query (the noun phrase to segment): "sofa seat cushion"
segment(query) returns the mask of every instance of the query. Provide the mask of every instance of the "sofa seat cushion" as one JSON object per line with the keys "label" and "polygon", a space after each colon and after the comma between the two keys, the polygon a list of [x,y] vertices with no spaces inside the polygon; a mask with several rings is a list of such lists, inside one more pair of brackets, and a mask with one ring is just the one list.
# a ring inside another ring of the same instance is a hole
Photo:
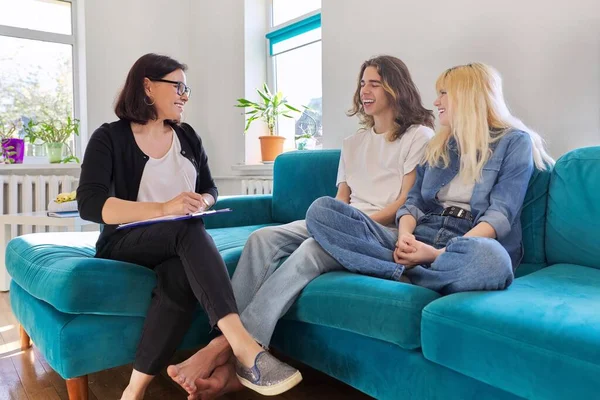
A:
{"label": "sofa seat cushion", "polygon": [[416,349],[420,347],[420,330],[422,309],[429,303],[440,297],[438,293],[422,287],[342,271],[327,273],[317,278],[305,287],[299,298],[284,318],[348,331],[393,343],[405,349]]}
{"label": "sofa seat cushion", "polygon": [[[150,303],[150,294],[156,283],[154,271],[137,265],[118,261],[93,258],[98,232],[60,233],[39,233],[21,236],[11,240],[6,250],[6,263],[8,271],[17,284],[31,295],[50,304],[63,313],[84,313],[104,315],[137,316],[144,316]],[[208,229],[231,274],[238,261],[243,247],[250,233],[265,225],[254,225],[243,227]]]}
{"label": "sofa seat cushion", "polygon": [[600,270],[569,264],[557,264],[518,279],[505,291],[461,293],[442,298],[424,308],[422,326],[422,348],[426,358],[474,378],[523,397],[541,399],[596,398],[600,387],[600,313],[597,308],[600,303]]}

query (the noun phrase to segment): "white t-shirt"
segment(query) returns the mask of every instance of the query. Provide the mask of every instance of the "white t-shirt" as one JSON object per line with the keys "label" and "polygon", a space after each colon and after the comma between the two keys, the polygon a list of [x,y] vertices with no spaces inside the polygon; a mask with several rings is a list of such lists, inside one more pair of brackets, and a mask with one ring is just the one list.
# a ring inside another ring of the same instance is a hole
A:
{"label": "white t-shirt", "polygon": [[420,125],[413,125],[398,139],[392,142],[388,141],[386,133],[376,134],[373,129],[360,131],[344,140],[338,170],[337,185],[344,181],[351,188],[350,205],[369,215],[380,210],[398,199],[400,194],[404,175],[410,173],[422,160],[427,143],[434,135],[433,129]]}
{"label": "white t-shirt", "polygon": [[471,212],[470,201],[473,193],[475,182],[465,183],[459,173],[449,182],[449,183],[441,188],[437,194],[437,198],[441,205],[445,208],[452,206],[459,207]]}
{"label": "white t-shirt", "polygon": [[177,196],[182,192],[195,192],[196,172],[195,168],[191,162],[181,154],[181,144],[177,135],[173,132],[173,139],[169,151],[160,159],[149,158],[144,168],[140,184],[137,201],[144,202],[165,202]]}

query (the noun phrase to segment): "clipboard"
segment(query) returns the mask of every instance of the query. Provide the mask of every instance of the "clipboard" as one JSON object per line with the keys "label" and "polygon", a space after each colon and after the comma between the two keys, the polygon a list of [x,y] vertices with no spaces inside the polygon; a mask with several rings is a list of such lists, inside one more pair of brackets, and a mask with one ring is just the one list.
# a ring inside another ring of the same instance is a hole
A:
{"label": "clipboard", "polygon": [[144,220],[121,224],[117,225],[117,230],[142,226],[145,226],[157,223],[164,222],[177,221],[190,219],[195,218],[200,218],[214,215],[223,213],[232,212],[233,210],[229,208],[220,209],[204,211],[186,215],[175,215],[160,217]]}

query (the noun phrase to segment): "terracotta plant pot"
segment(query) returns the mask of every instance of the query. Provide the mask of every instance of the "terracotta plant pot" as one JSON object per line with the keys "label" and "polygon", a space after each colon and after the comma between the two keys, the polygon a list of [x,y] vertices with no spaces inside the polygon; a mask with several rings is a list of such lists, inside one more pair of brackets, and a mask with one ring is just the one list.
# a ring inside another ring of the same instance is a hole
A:
{"label": "terracotta plant pot", "polygon": [[277,156],[283,152],[283,145],[286,137],[280,136],[260,136],[262,162],[273,162]]}

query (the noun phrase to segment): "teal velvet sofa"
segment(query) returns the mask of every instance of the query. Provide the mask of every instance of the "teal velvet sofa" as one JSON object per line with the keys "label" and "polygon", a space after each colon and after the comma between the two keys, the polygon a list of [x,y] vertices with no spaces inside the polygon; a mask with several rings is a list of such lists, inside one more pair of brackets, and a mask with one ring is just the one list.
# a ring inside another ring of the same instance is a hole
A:
{"label": "teal velvet sofa", "polygon": [[[287,355],[339,379],[376,398],[388,400],[405,399],[592,399],[600,395],[600,147],[574,150],[561,158],[552,171],[536,172],[530,182],[522,215],[525,256],[512,286],[507,291],[462,293],[445,297],[421,287],[343,272],[326,273],[307,286],[291,309],[278,324],[272,346]],[[67,382],[72,400],[87,398],[86,374],[132,362],[155,279],[153,272],[136,265],[92,258],[97,233],[46,233],[22,236],[11,241],[7,249],[6,264],[13,279],[10,294],[13,312],[48,362]],[[216,208],[231,207],[235,212],[206,219],[206,224],[232,274],[249,233],[261,227],[301,219],[314,198],[334,194],[339,150],[285,153],[274,162],[274,195],[243,196],[220,199]],[[210,340],[207,318],[200,311],[182,346],[198,346]]]}

